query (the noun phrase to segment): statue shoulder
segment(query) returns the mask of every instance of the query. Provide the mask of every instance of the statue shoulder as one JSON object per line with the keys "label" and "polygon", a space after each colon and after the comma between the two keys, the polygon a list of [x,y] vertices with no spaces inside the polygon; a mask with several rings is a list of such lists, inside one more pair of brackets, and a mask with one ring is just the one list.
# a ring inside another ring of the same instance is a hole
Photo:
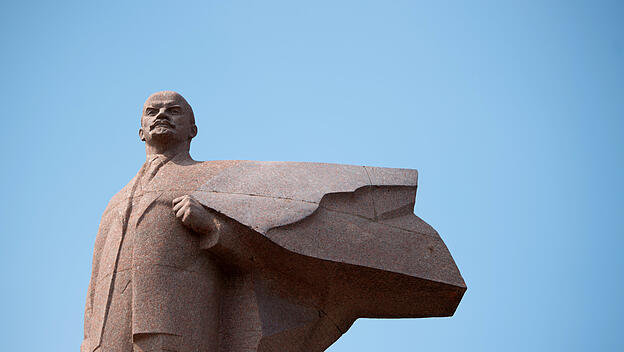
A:
{"label": "statue shoulder", "polygon": [[137,174],[120,190],[115,194],[112,197],[109,201],[105,209],[104,213],[106,214],[120,206],[124,205],[127,199],[130,195],[132,186],[134,184],[135,180],[138,176],[138,171]]}
{"label": "statue shoulder", "polygon": [[128,189],[130,184],[126,185],[122,189],[112,196],[107,205],[104,212],[106,214],[119,207],[122,206],[122,205],[129,195]]}

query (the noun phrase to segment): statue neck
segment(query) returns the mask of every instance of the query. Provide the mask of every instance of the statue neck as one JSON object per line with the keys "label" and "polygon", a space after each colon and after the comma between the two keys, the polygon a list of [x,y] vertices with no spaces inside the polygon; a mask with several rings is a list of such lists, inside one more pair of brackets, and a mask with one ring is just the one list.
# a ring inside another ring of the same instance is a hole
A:
{"label": "statue neck", "polygon": [[172,158],[187,160],[192,160],[189,153],[190,147],[190,142],[184,142],[174,145],[160,145],[146,144],[146,159],[150,159],[153,155],[160,155],[164,156],[167,160],[174,159]]}

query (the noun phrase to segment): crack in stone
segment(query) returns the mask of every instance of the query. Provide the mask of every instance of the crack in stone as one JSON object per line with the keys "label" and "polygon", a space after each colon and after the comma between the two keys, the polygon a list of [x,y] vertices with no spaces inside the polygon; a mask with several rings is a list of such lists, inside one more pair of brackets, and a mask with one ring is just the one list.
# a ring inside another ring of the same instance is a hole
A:
{"label": "crack in stone", "polygon": [[[172,265],[160,264],[149,264],[143,266],[159,266],[176,269],[177,270],[184,271],[190,273],[198,274],[202,274],[201,272],[178,267]],[[96,284],[98,284],[105,279],[112,275],[117,275],[115,274],[121,273],[132,270],[136,269],[140,266],[137,265],[130,268],[124,269],[109,273],[98,279]]]}
{"label": "crack in stone", "polygon": [[[332,212],[348,215],[375,222],[376,223],[393,228],[404,231],[412,233],[431,237],[440,240],[439,236],[434,235],[426,233],[419,232],[403,228],[395,225],[389,224],[371,219],[370,218],[355,214],[343,211],[336,210],[334,209],[330,209],[322,205],[319,205],[319,208],[323,208],[327,211]],[[291,224],[286,224],[289,225]],[[285,226],[287,225],[282,225]],[[282,226],[277,226],[280,227]]]}
{"label": "crack in stone", "polygon": [[[372,192],[371,194],[369,194],[371,201],[373,209],[374,219],[372,220],[377,221],[378,219],[378,217],[376,208],[374,200],[374,197],[372,196]],[[371,188],[373,187],[372,180],[370,176],[368,171],[364,165],[363,168],[366,174],[369,181],[369,184]]]}
{"label": "crack in stone", "polygon": [[[221,194],[242,195],[246,196],[268,198],[275,199],[296,201],[301,202],[313,204],[318,204],[318,202],[311,201],[307,200],[299,199],[285,197],[273,196],[259,194],[255,194],[234,192],[229,192],[210,190],[192,189],[194,190],[180,189],[163,189],[165,190],[160,190],[143,192],[138,195],[134,195],[133,199],[134,198],[139,198],[147,194],[153,193],[172,192],[188,192],[189,194],[194,193],[210,193]],[[128,195],[124,199],[130,198]],[[333,193],[342,193],[340,192],[330,192]]]}
{"label": "crack in stone", "polygon": [[130,285],[132,281],[130,280],[128,280],[127,284],[125,286],[122,290],[121,293],[123,294],[129,286]]}
{"label": "crack in stone", "polygon": [[330,315],[326,313],[323,309],[318,308],[320,314],[321,313],[322,313],[321,318],[323,314],[334,326],[340,333],[341,335],[345,333],[347,331],[342,331],[342,330],[336,322],[332,319]]}
{"label": "crack in stone", "polygon": [[256,197],[268,198],[284,200],[298,201],[301,202],[313,204],[320,204],[317,202],[300,199],[296,199],[292,198],[275,196],[271,196],[259,194],[240,193],[236,192],[228,192],[209,190],[211,191],[209,191],[199,190],[194,192],[201,192],[210,193],[223,194],[242,195]]}

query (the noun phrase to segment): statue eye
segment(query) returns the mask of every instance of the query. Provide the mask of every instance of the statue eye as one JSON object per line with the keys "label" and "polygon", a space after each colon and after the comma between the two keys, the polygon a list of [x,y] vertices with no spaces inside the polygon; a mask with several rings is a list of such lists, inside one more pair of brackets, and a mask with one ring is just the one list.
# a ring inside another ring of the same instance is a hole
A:
{"label": "statue eye", "polygon": [[150,116],[156,115],[157,111],[157,110],[152,108],[148,108],[147,110],[146,108],[146,114]]}
{"label": "statue eye", "polygon": [[168,109],[169,112],[174,114],[178,114],[181,113],[181,109],[178,107],[175,107]]}

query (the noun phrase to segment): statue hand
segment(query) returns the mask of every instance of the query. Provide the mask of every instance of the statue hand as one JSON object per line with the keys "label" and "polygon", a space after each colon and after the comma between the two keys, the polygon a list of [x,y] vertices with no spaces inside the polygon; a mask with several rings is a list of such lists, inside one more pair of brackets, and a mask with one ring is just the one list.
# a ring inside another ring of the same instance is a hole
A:
{"label": "statue hand", "polygon": [[190,194],[173,199],[173,210],[177,218],[180,219],[183,224],[196,232],[203,234],[209,234],[216,230],[215,217],[195,199]]}

